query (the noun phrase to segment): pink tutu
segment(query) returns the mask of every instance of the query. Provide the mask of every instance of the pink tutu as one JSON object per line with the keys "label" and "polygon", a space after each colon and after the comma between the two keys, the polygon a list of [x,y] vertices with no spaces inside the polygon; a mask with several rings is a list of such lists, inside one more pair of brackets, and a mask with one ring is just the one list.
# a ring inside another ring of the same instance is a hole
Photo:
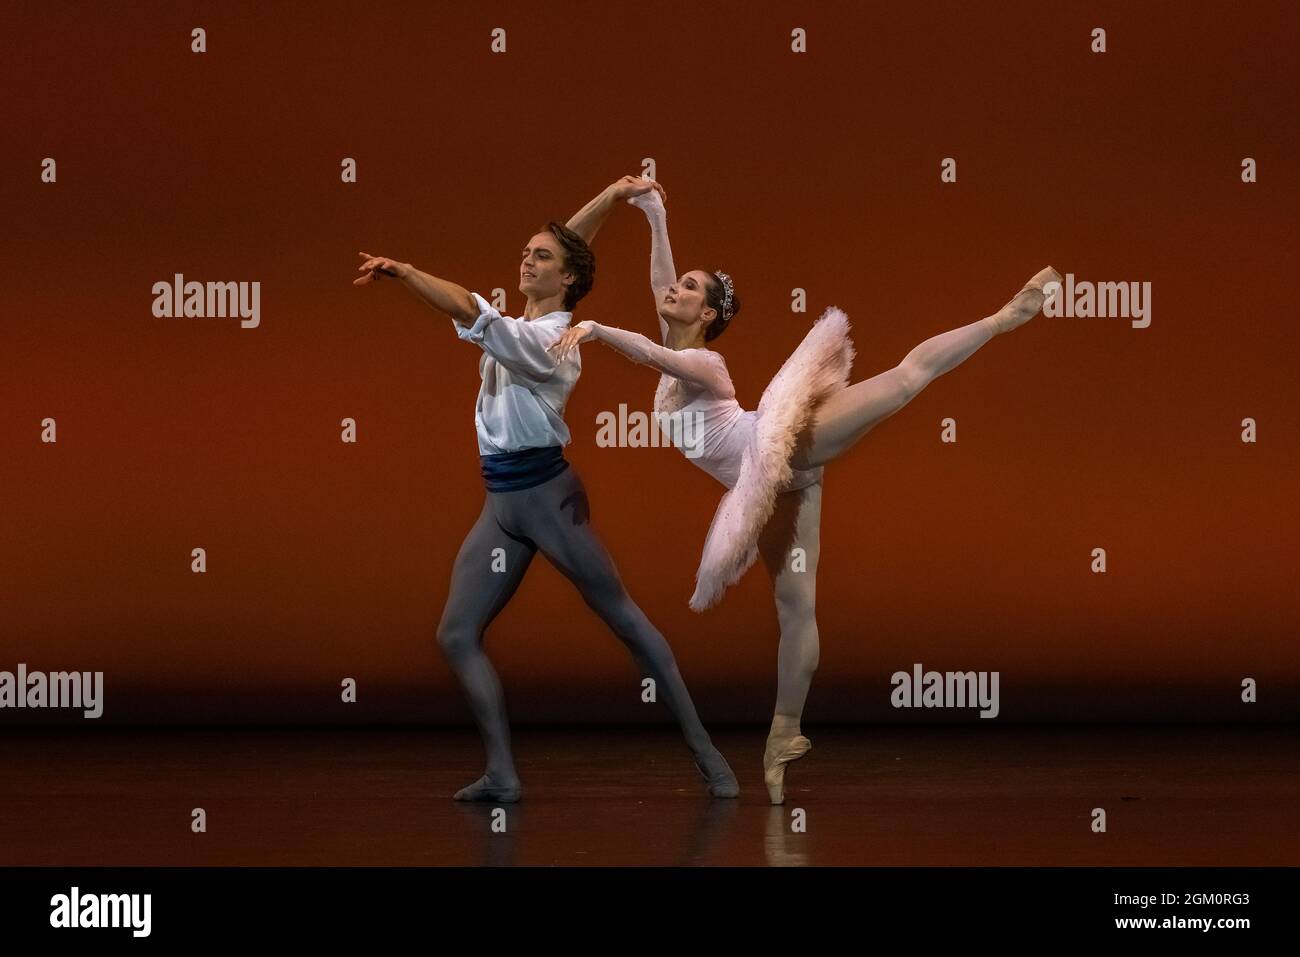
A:
{"label": "pink tutu", "polygon": [[831,394],[847,386],[854,355],[847,316],[833,305],[817,320],[765,389],[735,485],[722,496],[705,541],[690,607],[698,613],[718,603],[727,587],[738,581],[757,559],[759,534],[773,513],[777,495],[799,479],[789,463],[799,434],[808,425],[818,404]]}

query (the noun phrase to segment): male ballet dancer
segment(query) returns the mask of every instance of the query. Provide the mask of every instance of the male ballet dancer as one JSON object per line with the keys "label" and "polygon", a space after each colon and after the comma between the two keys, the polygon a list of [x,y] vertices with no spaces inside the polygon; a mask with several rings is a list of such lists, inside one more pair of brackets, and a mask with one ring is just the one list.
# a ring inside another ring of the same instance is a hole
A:
{"label": "male ballet dancer", "polygon": [[[593,288],[595,259],[582,237],[565,226],[551,222],[524,247],[518,289],[528,298],[521,318],[504,317],[480,295],[403,263],[362,252],[360,286],[392,275],[422,302],[452,317],[458,336],[483,348],[475,420],[486,495],[481,513],[462,544],[453,568],[450,591],[437,634],[440,647],[461,682],[485,742],[487,765],[484,776],[454,794],[455,800],[513,802],[521,797],[520,781],[513,761],[505,703],[499,679],[483,648],[486,627],[512,597],[538,549],[576,586],[587,603],[623,642],[675,716],[713,797],[734,797],[739,793],[735,776],[699,720],[668,643],[629,596],[606,549],[591,527],[589,506],[583,483],[561,452],[571,437],[561,414],[582,368],[577,351],[558,363],[548,349],[569,327],[575,305]],[[628,197],[653,186],[635,181],[626,185]]]}

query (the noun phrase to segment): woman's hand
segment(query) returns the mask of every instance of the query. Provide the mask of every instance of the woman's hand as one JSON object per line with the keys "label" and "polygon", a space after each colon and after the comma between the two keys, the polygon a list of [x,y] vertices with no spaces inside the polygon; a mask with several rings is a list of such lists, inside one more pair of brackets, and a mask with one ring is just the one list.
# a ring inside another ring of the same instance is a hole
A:
{"label": "woman's hand", "polygon": [[584,321],[570,328],[554,343],[548,349],[554,356],[557,363],[564,360],[571,351],[576,348],[580,343],[589,339],[595,334],[590,321]]}
{"label": "woman's hand", "polygon": [[659,189],[644,190],[637,194],[631,196],[625,201],[630,205],[642,209],[651,219],[656,215],[665,211],[664,199],[665,195],[661,186]]}
{"label": "woman's hand", "polygon": [[666,202],[666,190],[656,181],[638,176],[626,175],[610,186],[616,200],[630,200],[632,197],[646,193],[653,189],[659,193],[662,199]]}
{"label": "woman's hand", "polygon": [[354,285],[363,285],[380,279],[384,276],[403,278],[411,267],[409,263],[403,263],[384,257],[375,257],[365,252],[358,252],[365,260],[358,269],[365,274],[354,280]]}

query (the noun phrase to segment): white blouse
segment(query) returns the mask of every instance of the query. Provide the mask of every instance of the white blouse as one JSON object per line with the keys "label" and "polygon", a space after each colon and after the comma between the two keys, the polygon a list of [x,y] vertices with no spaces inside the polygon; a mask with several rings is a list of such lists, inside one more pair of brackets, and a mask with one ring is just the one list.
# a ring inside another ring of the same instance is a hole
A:
{"label": "white blouse", "polygon": [[568,311],[554,311],[531,320],[503,316],[479,294],[471,293],[481,312],[469,328],[455,324],[458,337],[480,346],[485,354],[480,361],[481,385],[476,402],[475,419],[479,451],[483,455],[570,444],[570,433],[563,417],[564,408],[582,370],[579,350],[574,350],[558,363],[548,349],[568,330],[573,314]]}

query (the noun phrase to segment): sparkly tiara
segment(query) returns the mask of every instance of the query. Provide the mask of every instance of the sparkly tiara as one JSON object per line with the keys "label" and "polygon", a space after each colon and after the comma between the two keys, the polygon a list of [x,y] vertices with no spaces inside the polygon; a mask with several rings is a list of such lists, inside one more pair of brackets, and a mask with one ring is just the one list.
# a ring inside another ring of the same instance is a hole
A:
{"label": "sparkly tiara", "polygon": [[722,314],[724,321],[730,320],[732,316],[732,303],[734,291],[734,287],[733,282],[729,275],[720,271],[714,271],[713,275],[720,281],[724,288],[724,300]]}

